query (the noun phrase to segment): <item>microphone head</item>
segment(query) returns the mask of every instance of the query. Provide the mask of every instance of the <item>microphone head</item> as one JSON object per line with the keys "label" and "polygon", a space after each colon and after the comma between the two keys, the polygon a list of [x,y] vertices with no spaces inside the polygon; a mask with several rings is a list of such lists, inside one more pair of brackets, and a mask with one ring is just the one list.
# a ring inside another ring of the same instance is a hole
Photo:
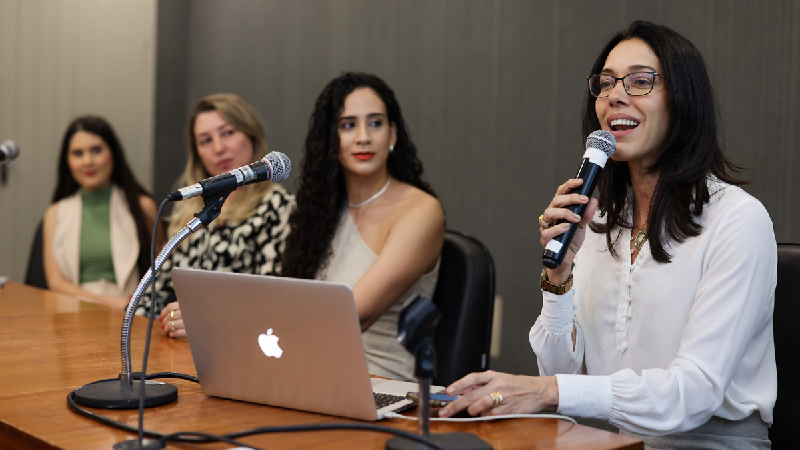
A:
{"label": "microphone head", "polygon": [[0,161],[7,161],[14,160],[19,154],[19,148],[15,142],[9,140],[0,144]]}
{"label": "microphone head", "polygon": [[273,151],[266,155],[262,160],[265,163],[271,168],[271,181],[279,183],[285,180],[289,176],[291,169],[291,161],[286,155],[280,152]]}
{"label": "microphone head", "polygon": [[587,138],[585,146],[587,150],[591,148],[598,150],[605,154],[607,157],[611,157],[614,153],[616,149],[616,139],[610,132],[603,130],[598,130],[591,133]]}

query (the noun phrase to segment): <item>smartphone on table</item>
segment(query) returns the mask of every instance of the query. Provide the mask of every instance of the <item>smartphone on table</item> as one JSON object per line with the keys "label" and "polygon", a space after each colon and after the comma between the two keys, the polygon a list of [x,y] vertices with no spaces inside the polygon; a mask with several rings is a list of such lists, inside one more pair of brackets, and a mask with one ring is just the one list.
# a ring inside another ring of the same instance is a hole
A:
{"label": "smartphone on table", "polygon": [[[451,396],[446,394],[440,393],[430,394],[429,405],[433,408],[440,408],[445,406],[459,397],[457,396]],[[417,392],[408,392],[406,396],[409,400],[419,403],[419,396]]]}

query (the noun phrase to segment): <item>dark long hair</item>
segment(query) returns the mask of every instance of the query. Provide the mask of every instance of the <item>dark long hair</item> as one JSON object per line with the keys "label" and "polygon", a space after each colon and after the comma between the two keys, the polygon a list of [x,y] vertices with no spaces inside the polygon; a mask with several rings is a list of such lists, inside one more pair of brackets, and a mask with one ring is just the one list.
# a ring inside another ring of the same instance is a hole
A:
{"label": "dark long hair", "polygon": [[65,132],[62,141],[57,172],[57,182],[52,198],[52,204],[77,192],[81,188],[74,178],[69,167],[68,156],[71,139],[79,131],[84,131],[100,137],[107,145],[112,153],[113,161],[113,170],[111,176],[111,182],[122,189],[129,209],[135,223],[139,242],[139,253],[137,259],[137,267],[141,276],[150,268],[150,243],[152,231],[148,227],[146,219],[140,203],[140,196],[152,197],[136,179],[126,160],[122,146],[110,124],[102,117],[91,115],[85,115],[75,119],[70,123]]}
{"label": "dark long hair", "polygon": [[422,178],[423,168],[415,147],[409,136],[399,105],[392,90],[377,76],[361,73],[345,73],[328,83],[316,100],[314,110],[309,120],[309,129],[305,140],[301,174],[296,194],[297,208],[289,220],[291,231],[288,237],[282,263],[282,275],[299,278],[314,278],[319,270],[326,264],[331,252],[331,244],[337,227],[339,215],[347,199],[347,195],[343,172],[338,159],[339,149],[338,120],[343,109],[346,97],[356,89],[364,87],[372,89],[382,100],[386,108],[389,122],[397,127],[397,139],[393,152],[389,153],[387,164],[389,174],[396,179],[414,186],[434,196],[434,192]]}
{"label": "dark long hair", "polygon": [[[606,45],[592,66],[591,74],[600,73],[611,50],[622,41],[639,38],[650,47],[661,63],[662,73],[669,97],[669,130],[660,155],[647,171],[660,174],[651,200],[647,221],[647,231],[654,260],[666,264],[672,260],[667,248],[672,241],[678,243],[700,234],[703,228],[695,219],[701,215],[711,196],[707,182],[708,175],[713,175],[725,182],[739,186],[748,182],[733,177],[729,172],[740,172],[742,168],[731,163],[724,154],[719,134],[717,105],[705,62],[699,50],[687,39],[670,28],[645,21],[635,21],[625,30],[614,35]],[[632,228],[633,224],[625,220],[624,215],[631,178],[627,162],[609,160],[598,181],[600,214],[607,216],[606,223],[591,222],[592,231],[606,234],[608,249],[616,256],[613,246],[616,237],[612,237],[612,230],[616,227]],[[596,98],[587,92],[586,105],[583,116],[583,131],[585,136],[601,128],[595,109]]]}

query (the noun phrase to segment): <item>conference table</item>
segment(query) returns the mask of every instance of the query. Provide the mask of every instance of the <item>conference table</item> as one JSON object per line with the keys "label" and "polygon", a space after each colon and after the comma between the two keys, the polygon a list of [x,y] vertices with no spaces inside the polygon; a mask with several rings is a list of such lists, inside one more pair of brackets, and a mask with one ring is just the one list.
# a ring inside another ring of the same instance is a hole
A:
{"label": "conference table", "polygon": [[[94,303],[8,281],[0,290],[0,449],[111,449],[114,444],[136,438],[134,434],[104,425],[76,413],[67,405],[67,396],[74,389],[94,381],[117,377],[121,369],[120,336],[124,313]],[[172,404],[145,409],[144,428],[165,434],[181,431],[198,431],[218,435],[262,427],[321,424],[367,423],[336,417],[205,396],[199,384],[183,379],[160,379],[178,387],[178,400]],[[473,432],[496,449],[643,449],[641,441],[602,430],[552,418],[535,418],[466,423],[430,423],[430,433]],[[383,449],[391,434],[375,431],[338,430],[328,431],[278,433],[240,438],[248,445],[272,449]],[[187,340],[167,338],[155,322],[148,362],[147,373],[174,372],[197,376]],[[146,318],[137,316],[133,319],[131,345],[133,371],[141,370],[147,326]],[[96,413],[134,427],[138,425],[138,410],[100,410]],[[169,443],[168,449],[231,449],[233,445],[223,443],[203,444]],[[376,424],[416,433],[417,422],[403,419],[382,420]]]}

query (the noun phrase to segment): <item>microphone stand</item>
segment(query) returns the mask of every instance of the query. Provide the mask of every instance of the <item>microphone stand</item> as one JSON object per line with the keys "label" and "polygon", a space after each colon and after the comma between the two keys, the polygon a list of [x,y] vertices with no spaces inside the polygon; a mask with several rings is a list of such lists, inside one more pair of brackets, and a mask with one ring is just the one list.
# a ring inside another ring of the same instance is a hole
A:
{"label": "microphone stand", "polygon": [[[440,433],[431,435],[429,427],[430,415],[430,386],[436,370],[436,356],[434,344],[435,328],[441,316],[441,312],[430,299],[417,294],[414,298],[405,305],[401,311],[398,321],[398,341],[410,352],[415,355],[415,372],[419,385],[419,401],[417,406],[418,420],[418,434],[446,448],[458,450],[492,450],[491,446],[473,433],[467,432]],[[388,439],[384,447],[388,450],[423,450],[432,448],[424,444],[399,436]]]}
{"label": "microphone stand", "polygon": [[[155,264],[145,274],[138,285],[128,305],[122,326],[121,343],[122,371],[116,379],[100,380],[83,386],[74,392],[75,401],[84,406],[105,409],[138,409],[142,389],[144,392],[144,407],[160,406],[177,400],[177,388],[170,384],[139,379],[145,376],[141,373],[133,374],[131,366],[130,342],[132,321],[143,293],[167,259],[182,241],[202,226],[206,226],[219,216],[223,204],[229,193],[222,195],[204,199],[206,206],[182,229],[173,236],[155,259]],[[151,301],[151,308],[155,305],[154,297]],[[125,444],[136,441],[127,441],[119,444]],[[124,448],[143,448],[138,446]]]}

